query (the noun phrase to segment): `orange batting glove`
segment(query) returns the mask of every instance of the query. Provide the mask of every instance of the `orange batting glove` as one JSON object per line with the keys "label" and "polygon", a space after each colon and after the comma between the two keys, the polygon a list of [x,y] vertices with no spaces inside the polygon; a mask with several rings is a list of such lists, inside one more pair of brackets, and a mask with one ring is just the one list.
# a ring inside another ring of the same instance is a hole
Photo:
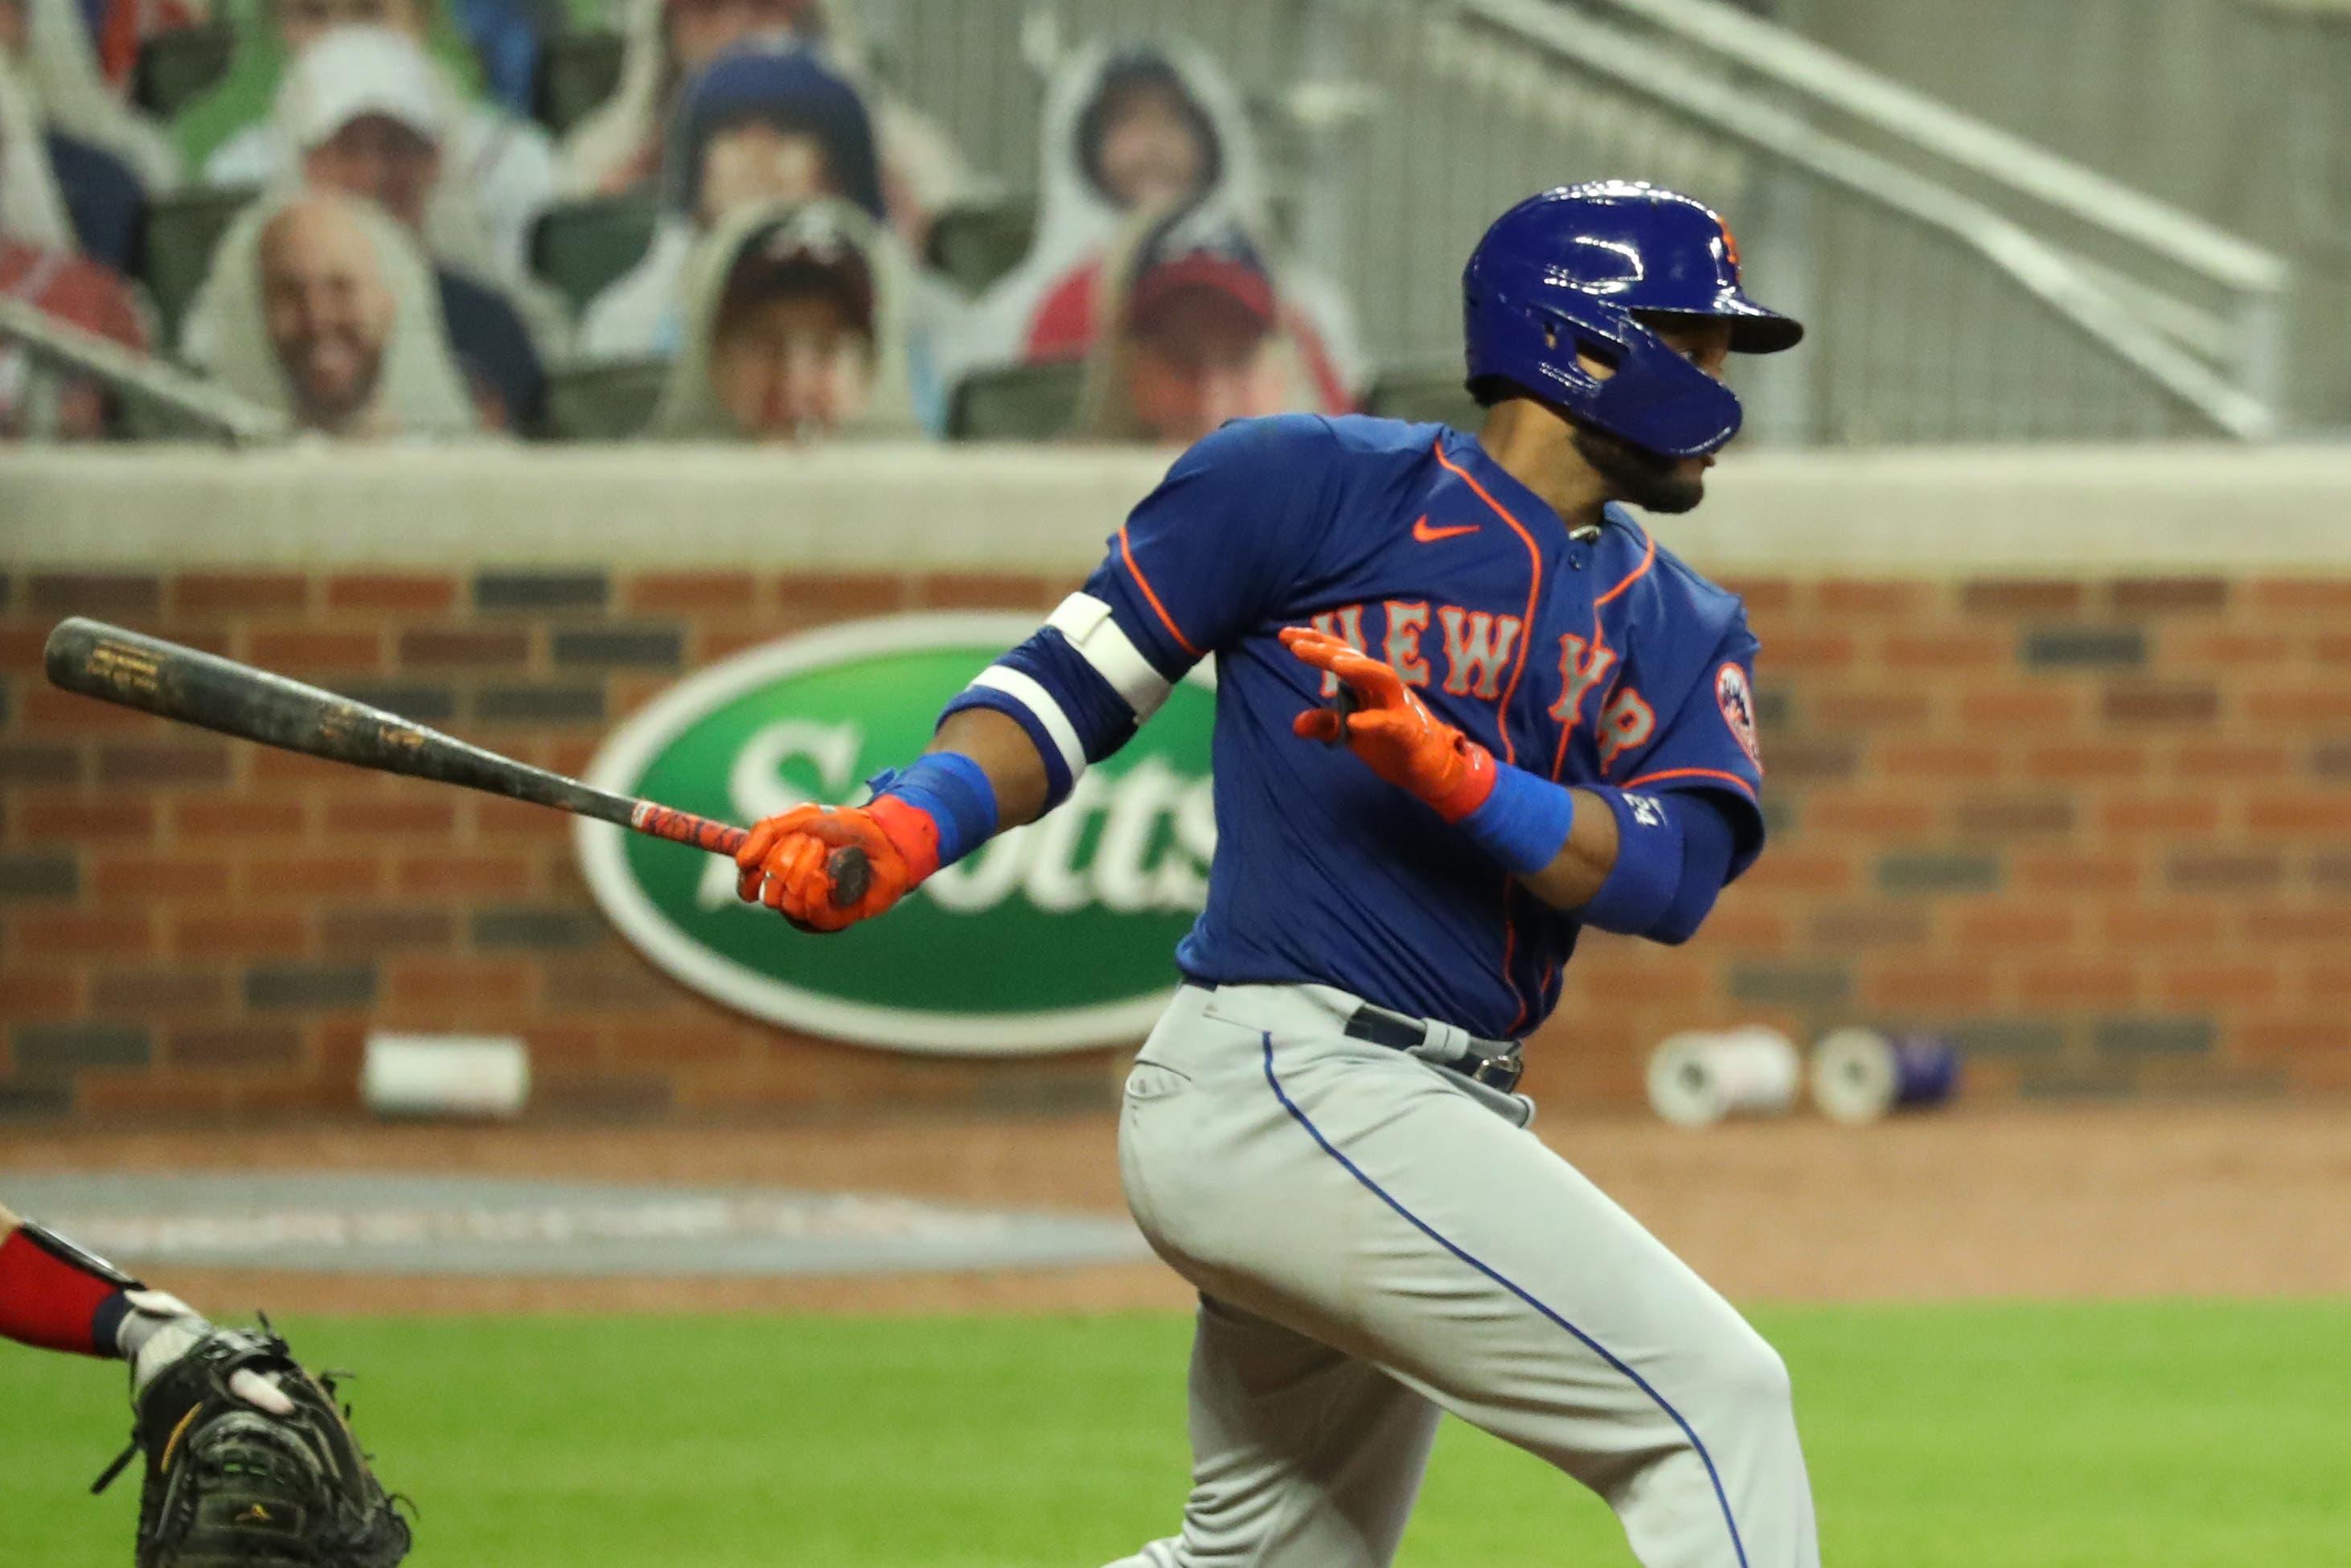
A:
{"label": "orange batting glove", "polygon": [[[835,932],[885,912],[937,867],[937,827],[928,815],[886,795],[864,809],[805,805],[758,822],[737,852],[739,898],[778,911],[799,928],[820,933]],[[862,896],[841,904],[831,862],[835,852],[851,846],[863,851],[871,873]]]}
{"label": "orange batting glove", "polygon": [[1301,661],[1339,679],[1352,701],[1351,711],[1331,706],[1312,707],[1295,717],[1292,729],[1301,737],[1331,745],[1344,744],[1380,778],[1426,801],[1447,821],[1459,821],[1484,802],[1494,788],[1496,764],[1491,753],[1456,727],[1438,719],[1391,666],[1359,651],[1343,640],[1308,627],[1290,627],[1279,633],[1285,647]]}

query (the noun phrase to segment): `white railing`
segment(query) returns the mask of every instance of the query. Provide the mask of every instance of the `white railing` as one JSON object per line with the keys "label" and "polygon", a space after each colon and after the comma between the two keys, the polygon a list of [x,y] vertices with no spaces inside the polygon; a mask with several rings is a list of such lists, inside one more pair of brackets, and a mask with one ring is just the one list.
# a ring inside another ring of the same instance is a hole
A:
{"label": "white railing", "polygon": [[50,316],[20,300],[0,298],[0,343],[31,360],[38,375],[54,382],[74,379],[94,380],[132,409],[136,420],[157,434],[190,431],[238,446],[286,440],[290,427],[283,416],[165,361],[134,352],[115,342]]}
{"label": "white railing", "polygon": [[1298,253],[1351,296],[1365,346],[1385,365],[1458,362],[1458,267],[1485,221],[1527,192],[1578,179],[1634,176],[1692,190],[1731,215],[1758,293],[1807,318],[1813,335],[1800,353],[1740,367],[1750,434],[1768,443],[2136,438],[2192,434],[2268,435],[2279,427],[2287,268],[2275,256],[1713,0],[872,0],[866,8],[902,90],[943,119],[985,172],[1018,191],[1034,182],[1040,38],[1066,46],[1101,35],[1187,37],[1224,58],[1264,129]]}
{"label": "white railing", "polygon": [[[2282,257],[2172,205],[1922,94],[1722,0],[1573,0],[1575,5],[1643,22],[1692,49],[1725,59],[1824,109],[1834,110],[1898,138],[1905,145],[2075,220],[2105,230],[2231,288],[2272,294],[2285,287],[2287,268]],[[1537,0],[1537,10],[1558,10],[1556,0]]]}
{"label": "white railing", "polygon": [[[2238,302],[2234,332],[2192,301],[2103,259],[2090,262],[1978,195],[1820,128],[1812,119],[1698,58],[1550,0],[1452,0],[1453,16],[1434,20],[1422,6],[1423,69],[1451,74],[1468,89],[1479,78],[1481,51],[1507,52],[1501,69],[1524,76],[1523,47],[1540,47],[1554,66],[1552,90],[1572,89],[1560,73],[1603,81],[1614,92],[1663,112],[1683,131],[1698,129],[1757,156],[1764,167],[1748,172],[1798,181],[1793,207],[1811,223],[1769,213],[1750,255],[1760,287],[1779,263],[1808,258],[1815,314],[1831,335],[1865,329],[1906,341],[1922,361],[1893,379],[1868,377],[1878,415],[1899,414],[1900,381],[1925,397],[1989,406],[1992,387],[1940,388],[1955,376],[1980,381],[1966,336],[1997,326],[1991,375],[2008,356],[2048,351],[2038,331],[2060,331],[2072,351],[2125,365],[2189,422],[2240,437],[2268,436],[2277,428],[2276,333],[2287,269],[2279,259],[2179,214],[2161,253],[2168,263],[2190,268]],[[1698,6],[1734,19],[1707,52],[1727,57],[1733,40],[1761,35],[1787,46],[1783,84],[1839,92],[1838,108],[1903,115],[1921,101],[1889,82],[1863,92],[1865,74],[1809,45],[1708,0],[1593,0],[1651,16]],[[2032,194],[2086,223],[2095,207],[2111,233],[2137,240],[2163,229],[2160,205],[2045,153],[2020,159]],[[1912,230],[1908,244],[1930,241],[1903,278],[1864,246],[1839,245],[1823,201],[1835,201]],[[1972,173],[1995,170],[2012,139],[1938,107],[1913,128],[1939,152],[1970,161]],[[2014,297],[1981,311],[1953,308],[1959,256],[1993,269],[2010,294],[2039,304],[2020,317]],[[1820,344],[1819,360],[1874,358],[1867,344]],[[1865,329],[1845,310],[1856,287],[1877,296]],[[1396,12],[1394,0],[1331,0],[1369,15]],[[1861,434],[1853,422],[1831,419],[1820,435]],[[2119,434],[2149,417],[2137,414],[2096,430]],[[1814,400],[1833,411],[1837,392],[1822,388]],[[1928,434],[1917,419],[1896,419],[1911,434]],[[2218,364],[2197,349],[2223,350]]]}
{"label": "white railing", "polygon": [[[2044,242],[2072,252],[2085,271],[2111,288],[2133,312],[2217,367],[2242,392],[2274,409],[2283,394],[2280,344],[2291,269],[2283,256],[2018,135],[1960,111],[1721,0],[1571,0],[1575,6],[1643,25],[1684,50],[1730,63],[1753,82],[1777,89],[1815,122],[1833,116],[1866,133],[1894,161],[2025,224]],[[1528,0],[1497,0],[1487,8],[1528,14]],[[1558,0],[1534,0],[1533,10],[1558,12]]]}

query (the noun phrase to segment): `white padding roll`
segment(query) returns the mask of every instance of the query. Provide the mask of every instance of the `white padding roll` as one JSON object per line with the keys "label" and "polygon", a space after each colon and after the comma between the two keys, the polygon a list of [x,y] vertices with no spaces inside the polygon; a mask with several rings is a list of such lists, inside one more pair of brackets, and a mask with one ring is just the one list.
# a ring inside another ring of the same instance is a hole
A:
{"label": "white padding roll", "polygon": [[524,1041],[516,1037],[388,1033],[377,1032],[367,1037],[361,1093],[366,1105],[378,1115],[511,1117],[519,1114],[528,1102],[530,1084],[528,1052]]}
{"label": "white padding roll", "polygon": [[1865,1027],[1848,1027],[1833,1031],[1815,1043],[1809,1070],[1813,1100],[1828,1117],[1848,1124],[1874,1122],[1903,1109],[1934,1107],[1949,1102],[1957,1089],[1960,1065],[1957,1049],[1949,1040],[1932,1034],[1889,1035]]}
{"label": "white padding roll", "polygon": [[1857,1124],[1878,1120],[1893,1108],[1899,1088],[1899,1079],[1890,1041],[1878,1031],[1858,1026],[1834,1030],[1816,1043],[1811,1064],[1811,1085],[1813,1100],[1823,1113],[1840,1123]]}
{"label": "white padding roll", "polygon": [[1672,1036],[1658,1045],[1650,1057],[1646,1081],[1652,1106],[1662,1118],[1678,1125],[1701,1127],[1734,1114],[1783,1114],[1794,1102],[1802,1073],[1795,1045],[1784,1034],[1763,1026],[1750,1026],[1728,1031],[1692,1031]]}

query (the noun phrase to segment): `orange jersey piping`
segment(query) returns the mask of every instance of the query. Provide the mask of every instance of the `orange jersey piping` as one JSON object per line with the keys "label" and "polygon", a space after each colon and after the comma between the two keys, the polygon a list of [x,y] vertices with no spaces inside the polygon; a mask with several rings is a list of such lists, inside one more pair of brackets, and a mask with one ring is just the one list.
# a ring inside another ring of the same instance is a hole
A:
{"label": "orange jersey piping", "polygon": [[1645,775],[1627,781],[1618,788],[1629,790],[1652,782],[1682,778],[1700,778],[1729,783],[1753,799],[1757,793],[1755,787],[1740,776],[1729,772],[1700,768],[1684,768],[1664,770]]}
{"label": "orange jersey piping", "polygon": [[1118,535],[1121,554],[1125,565],[1150,605],[1180,648],[1196,661],[1205,656],[1185,635],[1163,603],[1135,560],[1129,543],[1127,524],[1122,523]]}

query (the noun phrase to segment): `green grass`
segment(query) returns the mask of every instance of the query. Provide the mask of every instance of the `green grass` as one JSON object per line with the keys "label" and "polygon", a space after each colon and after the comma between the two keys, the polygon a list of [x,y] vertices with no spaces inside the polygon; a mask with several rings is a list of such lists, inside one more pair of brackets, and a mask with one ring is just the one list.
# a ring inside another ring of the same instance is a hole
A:
{"label": "green grass", "polygon": [[[421,1500],[419,1568],[1095,1568],[1171,1526],[1183,1491],[1182,1320],[1132,1315],[1107,1319],[858,1321],[754,1318],[312,1322],[289,1325],[312,1358],[367,1370],[351,1390],[387,1479]],[[1838,1568],[2282,1568],[2351,1561],[2351,1303],[2159,1303],[1779,1310],[1756,1314],[1793,1367],[1829,1563]],[[23,1352],[0,1358],[0,1561],[47,1568],[115,1568],[128,1561],[133,1487],[96,1501],[79,1495],[121,1437],[114,1368]],[[1629,1563],[1612,1518],[1573,1484],[1479,1433],[1448,1427],[1401,1560],[1428,1568]]]}

